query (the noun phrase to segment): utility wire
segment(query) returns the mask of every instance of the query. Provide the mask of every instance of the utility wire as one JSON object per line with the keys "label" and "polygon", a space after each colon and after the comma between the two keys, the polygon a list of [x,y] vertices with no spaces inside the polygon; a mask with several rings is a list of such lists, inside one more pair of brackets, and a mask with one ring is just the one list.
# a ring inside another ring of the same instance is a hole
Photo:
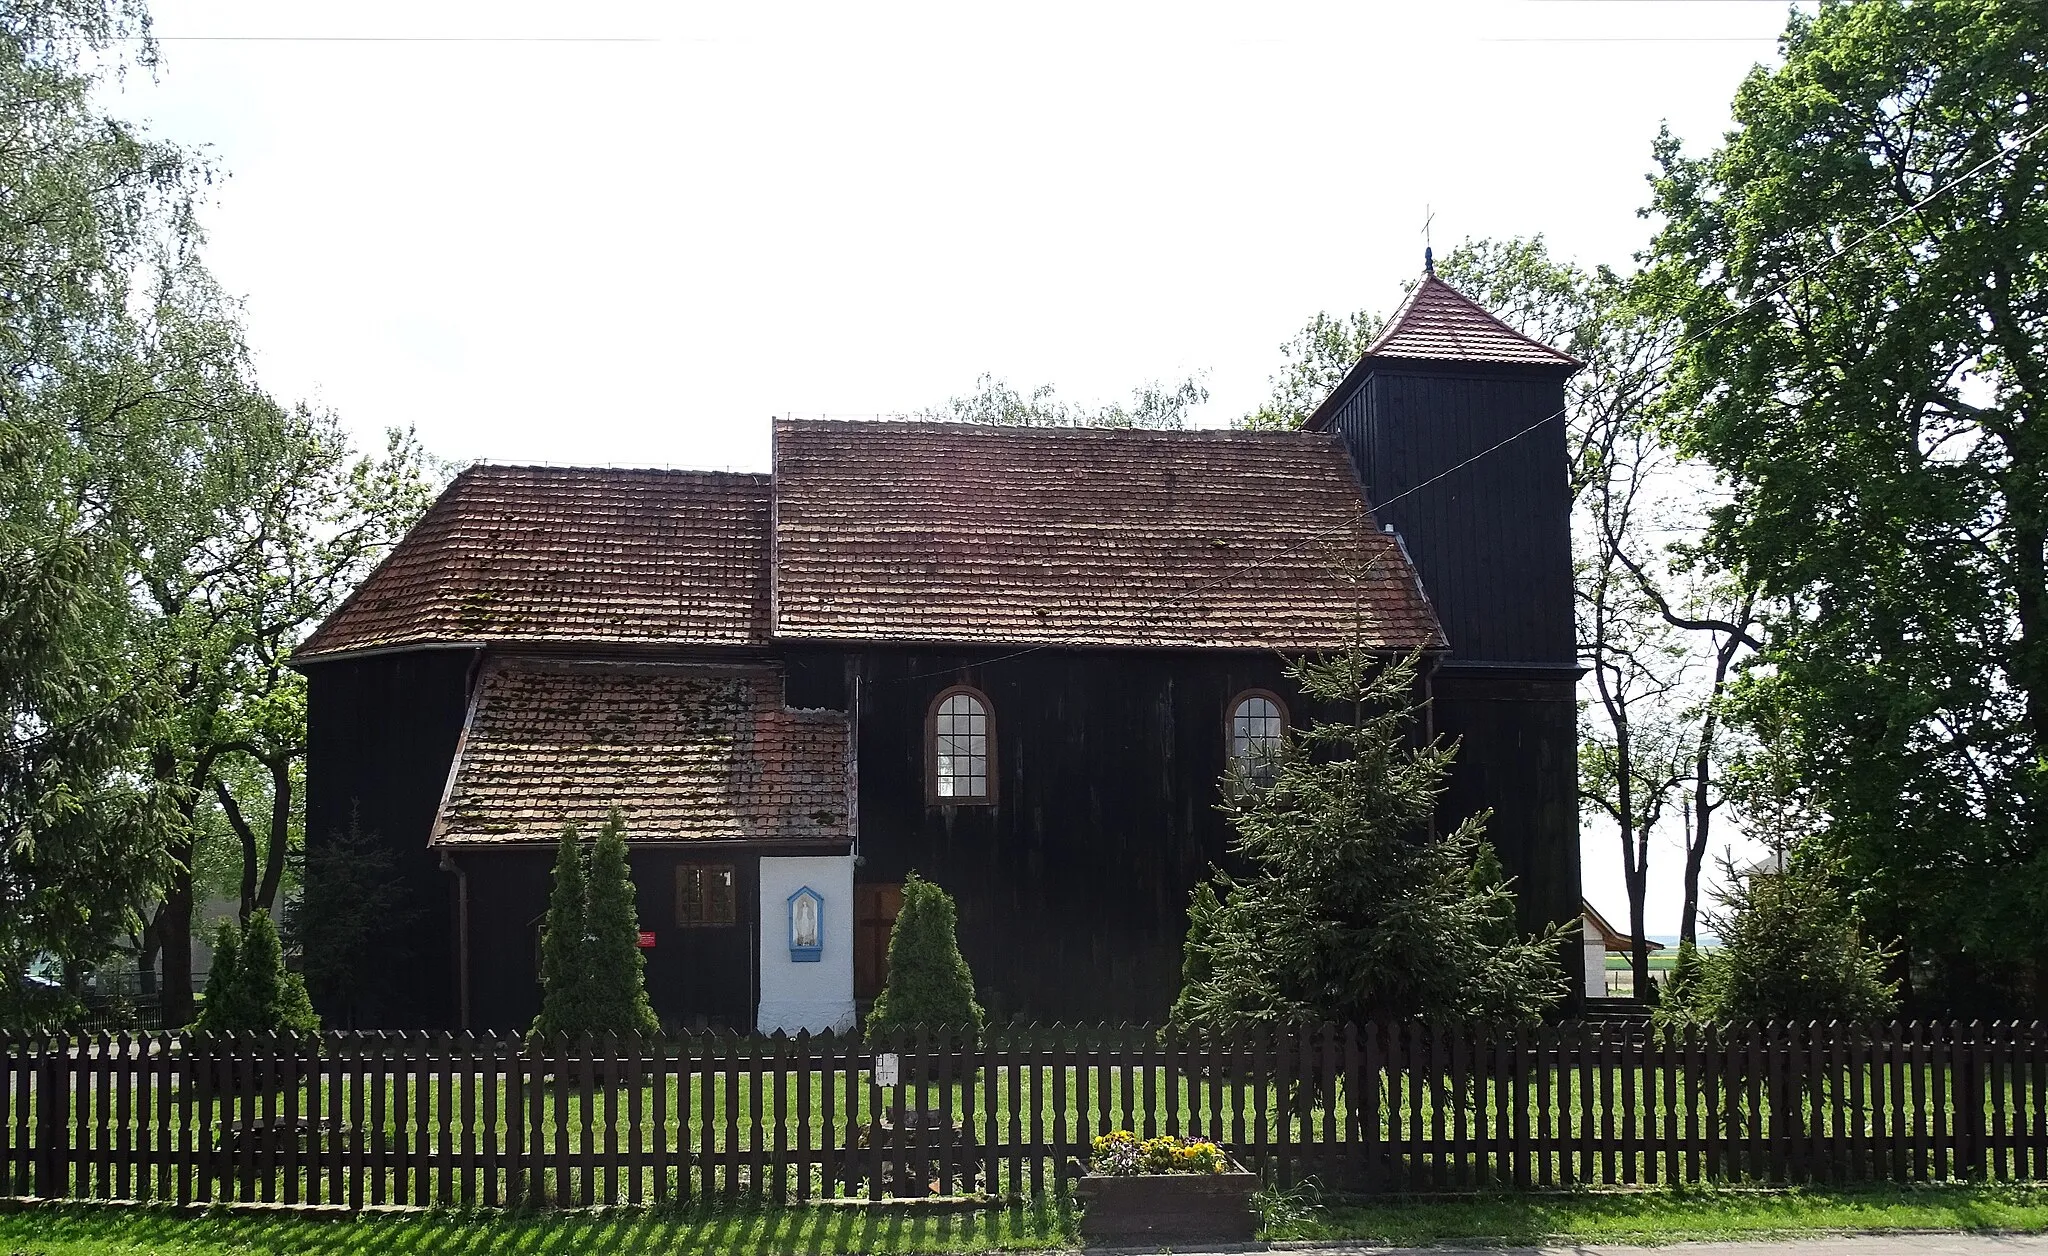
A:
{"label": "utility wire", "polygon": [[[2046,124],[1939,187],[1852,242],[1744,301],[1739,307],[1705,327],[1682,338],[1655,360],[1651,370],[1666,365],[1693,343],[1794,284],[1859,249],[1910,216],[1973,179],[2003,159],[2019,154],[2048,133]],[[1138,617],[1145,618],[1256,567],[1265,566],[1276,558],[1292,556],[1304,548],[1357,528],[1357,516],[1342,525],[1315,530],[1299,542],[1228,570],[1136,611]],[[1373,506],[1380,511],[1437,483],[1568,414],[1568,406],[1533,422],[1431,477]],[[1071,640],[1060,642],[1046,642],[969,665],[979,667],[1004,662],[1049,649],[1075,647],[1083,643]],[[956,673],[958,668],[888,678],[884,683],[905,682]]]}

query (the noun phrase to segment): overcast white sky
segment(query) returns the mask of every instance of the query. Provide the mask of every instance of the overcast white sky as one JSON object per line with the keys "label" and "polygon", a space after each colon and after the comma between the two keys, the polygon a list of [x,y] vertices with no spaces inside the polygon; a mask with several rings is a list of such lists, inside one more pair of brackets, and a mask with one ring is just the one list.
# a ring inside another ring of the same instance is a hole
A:
{"label": "overcast white sky", "polygon": [[[332,405],[364,439],[405,424],[445,458],[765,469],[771,414],[896,414],[968,391],[982,371],[1092,401],[1201,372],[1214,395],[1203,419],[1222,424],[1263,397],[1282,342],[1317,310],[1389,309],[1420,262],[1426,206],[1440,252],[1466,237],[1543,233],[1561,256],[1625,266],[1646,239],[1644,174],[1660,122],[1700,149],[1721,135],[1742,74],[1774,55],[1784,0],[1437,0],[1396,3],[1068,4],[245,3],[155,0],[165,62],[155,82],[131,74],[109,107],[212,154],[226,175],[207,213],[212,268],[245,303],[262,379],[274,394]],[[1588,893],[1619,922],[1625,901],[1611,837],[1586,849]],[[1676,851],[1667,845],[1652,893],[1652,931],[1676,931]]]}

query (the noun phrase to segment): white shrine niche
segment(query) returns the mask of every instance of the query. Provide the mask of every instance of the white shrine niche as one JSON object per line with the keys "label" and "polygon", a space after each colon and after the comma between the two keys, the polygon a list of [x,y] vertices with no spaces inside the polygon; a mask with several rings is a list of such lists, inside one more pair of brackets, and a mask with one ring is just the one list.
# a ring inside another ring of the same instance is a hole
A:
{"label": "white shrine niche", "polygon": [[760,860],[758,932],[760,991],[755,1027],[761,1032],[845,1031],[855,1027],[852,949],[853,856],[764,857]]}

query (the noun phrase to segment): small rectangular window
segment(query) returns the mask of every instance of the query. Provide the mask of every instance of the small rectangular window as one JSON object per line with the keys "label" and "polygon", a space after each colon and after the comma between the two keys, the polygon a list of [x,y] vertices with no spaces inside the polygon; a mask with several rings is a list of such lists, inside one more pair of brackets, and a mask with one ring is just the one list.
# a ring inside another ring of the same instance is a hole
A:
{"label": "small rectangular window", "polygon": [[677,925],[682,926],[729,926],[736,922],[736,872],[733,865],[684,864],[677,870]]}

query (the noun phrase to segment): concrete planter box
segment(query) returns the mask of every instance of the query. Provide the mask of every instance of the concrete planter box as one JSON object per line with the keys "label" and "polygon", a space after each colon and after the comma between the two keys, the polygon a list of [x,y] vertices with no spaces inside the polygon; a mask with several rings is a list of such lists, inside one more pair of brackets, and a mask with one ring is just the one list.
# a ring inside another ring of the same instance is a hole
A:
{"label": "concrete planter box", "polygon": [[1196,1242],[1243,1242],[1253,1239],[1258,1221],[1250,1201],[1258,1186],[1257,1175],[1234,1168],[1221,1174],[1151,1174],[1127,1176],[1084,1175],[1076,1181],[1076,1195],[1083,1205],[1080,1226],[1083,1242],[1093,1245],[1143,1245]]}

